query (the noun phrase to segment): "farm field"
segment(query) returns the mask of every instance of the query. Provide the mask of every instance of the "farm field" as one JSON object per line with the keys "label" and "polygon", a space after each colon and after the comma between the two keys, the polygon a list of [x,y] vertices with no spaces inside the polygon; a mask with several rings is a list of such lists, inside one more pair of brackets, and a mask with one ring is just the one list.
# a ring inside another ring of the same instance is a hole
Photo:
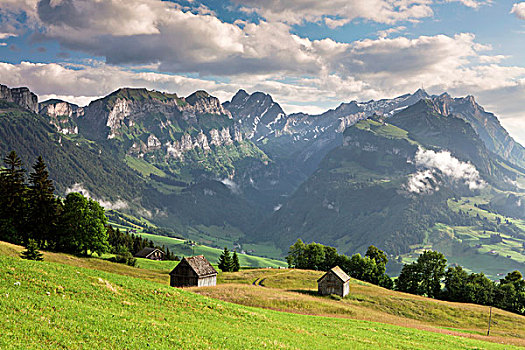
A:
{"label": "farm field", "polygon": [[[509,349],[515,346],[505,345],[389,324],[352,319],[301,315],[232,304],[141,278],[130,277],[123,268],[119,274],[79,266],[84,260],[71,258],[68,265],[51,261],[51,255],[46,253],[46,262],[26,261],[16,257],[16,249],[2,243],[0,247],[0,349],[48,349],[120,348],[133,349],[151,348],[158,349],[218,349],[227,348],[238,349],[253,348],[289,349],[336,348],[367,349],[371,347],[385,349]],[[253,289],[266,290],[260,286]],[[141,273],[145,270],[134,269]]]}

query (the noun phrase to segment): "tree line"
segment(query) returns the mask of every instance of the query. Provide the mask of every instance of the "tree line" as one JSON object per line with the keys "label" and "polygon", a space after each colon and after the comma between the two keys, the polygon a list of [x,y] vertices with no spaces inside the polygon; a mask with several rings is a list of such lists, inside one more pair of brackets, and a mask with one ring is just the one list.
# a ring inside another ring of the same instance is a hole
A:
{"label": "tree line", "polygon": [[286,258],[289,266],[294,268],[327,271],[333,267],[339,266],[351,277],[390,289],[447,301],[472,303],[496,307],[509,311],[525,315],[525,280],[519,271],[510,272],[498,282],[494,282],[481,273],[469,273],[460,266],[452,266],[447,269],[447,260],[442,253],[434,251],[425,251],[412,263],[404,265],[398,278],[393,280],[385,273],[388,260],[384,252],[373,246],[369,247],[364,257],[359,254],[349,257],[339,254],[335,248],[316,243],[305,244],[299,238],[290,248],[289,253]]}
{"label": "tree line", "polygon": [[26,181],[26,171],[15,151],[11,151],[3,160],[4,167],[0,169],[0,239],[11,243],[26,246],[27,252],[24,256],[34,260],[40,260],[37,250],[42,249],[82,255],[93,253],[101,254],[108,252],[116,254],[114,261],[126,263],[130,265],[135,265],[134,254],[148,246],[162,249],[166,254],[167,259],[174,260],[178,258],[164,247],[156,247],[153,242],[142,237],[124,232],[107,225],[107,219],[103,207],[97,202],[78,193],[68,193],[65,199],[55,196],[55,188],[42,157],[38,157]]}
{"label": "tree line", "polygon": [[313,242],[309,244],[305,244],[300,238],[290,248],[289,253],[286,258],[289,266],[300,269],[308,269],[326,271],[336,266],[340,267],[351,277],[387,288],[392,289],[394,284],[392,280],[386,273],[386,266],[388,259],[385,253],[374,246],[369,247],[364,257],[359,254],[356,254],[350,257],[342,254],[338,254],[336,248]]}
{"label": "tree line", "polygon": [[498,282],[494,282],[481,273],[469,273],[460,266],[447,267],[447,260],[442,253],[434,251],[424,251],[416,261],[410,264],[405,264],[395,284],[396,290],[443,300],[459,302],[464,302],[497,307],[509,311],[525,315],[525,281],[519,271],[510,272]]}
{"label": "tree line", "polygon": [[107,220],[104,214],[104,210],[96,201],[86,198],[78,193],[69,193],[64,200],[54,196],[54,186],[42,157],[38,157],[26,182],[26,172],[19,157],[12,151],[4,159],[4,168],[0,170],[0,239],[16,244],[27,245],[30,240],[34,240],[39,248],[78,254],[86,254],[91,251],[100,254],[108,250],[106,226]]}

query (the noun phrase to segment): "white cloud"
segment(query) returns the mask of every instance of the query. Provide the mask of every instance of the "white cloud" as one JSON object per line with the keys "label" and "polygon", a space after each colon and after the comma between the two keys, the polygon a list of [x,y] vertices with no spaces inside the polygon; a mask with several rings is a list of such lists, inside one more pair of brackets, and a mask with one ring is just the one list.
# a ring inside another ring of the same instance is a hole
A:
{"label": "white cloud", "polygon": [[394,27],[384,30],[378,31],[377,34],[379,38],[385,38],[389,36],[391,35],[389,34],[397,33],[406,30],[406,27],[404,26],[396,26],[398,27]]}
{"label": "white cloud", "polygon": [[228,178],[223,178],[225,179],[220,180],[225,186],[229,188],[232,193],[236,194],[240,194],[241,192],[241,190],[238,184],[230,179]]}
{"label": "white cloud", "polygon": [[415,157],[415,165],[422,170],[410,176],[406,187],[409,192],[418,193],[432,193],[438,191],[443,179],[447,179],[453,183],[461,183],[467,186],[472,190],[483,188],[487,185],[481,178],[477,169],[471,163],[463,162],[452,156],[450,152],[446,151],[437,152],[430,150],[426,150],[419,148]]}
{"label": "white cloud", "polygon": [[525,20],[525,2],[521,2],[519,3],[515,3],[512,8],[510,12],[520,19]]}
{"label": "white cloud", "polygon": [[66,194],[73,193],[71,192],[76,192],[81,194],[87,198],[90,198],[96,201],[103,207],[107,210],[119,210],[128,208],[128,204],[124,201],[120,199],[113,203],[113,202],[103,200],[95,198],[90,195],[89,191],[82,186],[82,184],[76,183],[70,188],[66,189]]}
{"label": "white cloud", "polygon": [[[382,23],[392,24],[404,21],[416,22],[423,18],[434,16],[432,6],[440,2],[429,0],[341,0],[323,1],[301,0],[232,0],[246,12],[254,12],[271,22],[282,22],[292,24],[299,24],[307,22],[322,22],[332,29],[346,24],[356,19],[362,19]],[[482,5],[489,4],[492,0],[446,0],[446,2],[459,2],[468,7],[477,8]]]}
{"label": "white cloud", "polygon": [[510,57],[503,55],[486,56],[488,55],[480,55],[479,57],[479,61],[482,63],[499,63],[504,60]]}
{"label": "white cloud", "polygon": [[402,1],[382,0],[345,0],[323,1],[301,0],[270,0],[266,1],[250,0],[233,0],[246,12],[254,12],[271,22],[283,22],[291,24],[298,24],[306,22],[324,22],[331,29],[346,24],[355,19],[360,18],[380,23],[392,24],[400,21],[415,20],[432,16],[431,1],[425,0],[406,0]]}
{"label": "white cloud", "polygon": [[10,33],[0,33],[0,40],[4,40],[9,38],[12,37],[16,37],[17,35],[18,34]]}
{"label": "white cloud", "polygon": [[2,79],[2,83],[12,87],[19,86],[27,86],[38,95],[41,101],[50,98],[59,98],[83,106],[92,100],[104,96],[121,87],[142,87],[177,93],[182,96],[186,96],[199,89],[204,89],[214,93],[218,97],[224,100],[236,91],[236,87],[219,84],[213,81],[175,75],[146,72],[137,72],[113,66],[103,64],[89,65],[69,65],[22,62],[18,64],[0,63],[0,75]]}
{"label": "white cloud", "polygon": [[472,8],[478,8],[483,5],[488,5],[492,3],[492,0],[446,0],[446,2],[457,2],[461,3],[465,6]]}

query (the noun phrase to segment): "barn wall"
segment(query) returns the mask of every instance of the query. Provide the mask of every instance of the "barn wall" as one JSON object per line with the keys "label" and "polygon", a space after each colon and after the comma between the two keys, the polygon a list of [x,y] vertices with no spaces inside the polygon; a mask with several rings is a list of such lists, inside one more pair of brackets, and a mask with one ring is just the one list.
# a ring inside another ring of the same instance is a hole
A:
{"label": "barn wall", "polygon": [[206,286],[215,286],[216,284],[216,276],[210,276],[212,277],[201,278],[199,279],[198,284],[199,287]]}
{"label": "barn wall", "polygon": [[332,273],[327,273],[318,283],[318,293],[322,295],[327,295],[334,294],[343,297],[349,294],[349,282],[344,283],[336,276]]}

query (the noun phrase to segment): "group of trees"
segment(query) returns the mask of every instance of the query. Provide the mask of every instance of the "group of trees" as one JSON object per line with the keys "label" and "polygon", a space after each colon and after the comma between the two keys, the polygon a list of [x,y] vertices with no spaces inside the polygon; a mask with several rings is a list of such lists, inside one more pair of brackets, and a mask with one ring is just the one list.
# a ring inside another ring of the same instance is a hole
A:
{"label": "group of trees", "polygon": [[519,271],[511,272],[497,283],[489,279],[482,273],[468,273],[460,266],[454,266],[446,269],[447,261],[443,254],[435,251],[424,251],[416,261],[410,264],[405,264],[396,282],[396,290],[419,295],[423,295],[433,298],[451,301],[473,303],[493,306],[516,313],[525,314],[525,281]]}
{"label": "group of trees", "polygon": [[0,240],[27,246],[32,239],[38,248],[42,248],[78,254],[85,254],[91,252],[104,253],[108,248],[106,227],[107,219],[104,214],[104,210],[96,201],[86,198],[78,193],[71,193],[63,200],[54,196],[54,186],[51,180],[42,157],[38,157],[26,182],[26,172],[19,157],[12,151],[4,159],[4,168],[0,170]]}
{"label": "group of trees", "polygon": [[326,271],[336,266],[341,267],[349,276],[387,288],[391,289],[393,286],[393,280],[385,273],[388,260],[386,254],[379,249],[373,246],[369,247],[364,257],[359,254],[356,254],[350,257],[337,253],[336,248],[316,243],[305,244],[300,238],[290,248],[288,256],[286,258],[289,266],[300,269],[308,269]]}
{"label": "group of trees", "polygon": [[3,160],[4,166],[0,171],[0,240],[26,246],[28,248],[22,257],[35,260],[42,259],[38,249],[44,249],[79,254],[97,253],[100,257],[103,252],[110,252],[115,254],[113,261],[135,265],[135,260],[132,256],[146,247],[158,248],[164,251],[166,260],[178,260],[177,256],[170,252],[168,248],[155,246],[153,242],[137,235],[124,232],[107,225],[107,218],[103,209],[97,201],[85,197],[79,193],[69,193],[64,200],[54,195],[55,189],[42,157],[38,157],[26,182],[26,171],[22,166],[22,161],[13,150]]}
{"label": "group of trees", "polygon": [[[395,290],[449,301],[473,303],[493,306],[513,312],[525,314],[525,281],[519,271],[512,272],[498,282],[494,282],[481,273],[467,273],[461,266],[447,267],[447,260],[442,253],[434,251],[424,251],[415,262],[404,265],[399,276],[395,281]],[[390,289],[394,289],[394,281],[385,273],[388,260],[384,252],[373,246],[369,247],[364,257],[358,254],[349,257],[337,253],[335,248],[316,243],[305,244],[299,238],[291,247],[286,259],[290,267],[326,271],[335,266],[339,266],[351,277]]]}
{"label": "group of trees", "polygon": [[219,258],[218,265],[219,269],[224,272],[236,272],[240,270],[240,265],[238,257],[238,256],[235,250],[231,256],[230,252],[226,246],[223,251]]}
{"label": "group of trees", "polygon": [[131,234],[127,231],[122,231],[118,228],[114,229],[110,224],[107,229],[108,237],[108,243],[110,247],[109,252],[114,253],[115,257],[110,260],[121,263],[125,263],[131,266],[135,266],[136,260],[133,256],[146,247],[157,248],[161,250],[165,253],[165,258],[163,259],[177,261],[181,259],[172,253],[168,248],[164,246],[160,247],[155,245],[153,241],[134,234]]}

